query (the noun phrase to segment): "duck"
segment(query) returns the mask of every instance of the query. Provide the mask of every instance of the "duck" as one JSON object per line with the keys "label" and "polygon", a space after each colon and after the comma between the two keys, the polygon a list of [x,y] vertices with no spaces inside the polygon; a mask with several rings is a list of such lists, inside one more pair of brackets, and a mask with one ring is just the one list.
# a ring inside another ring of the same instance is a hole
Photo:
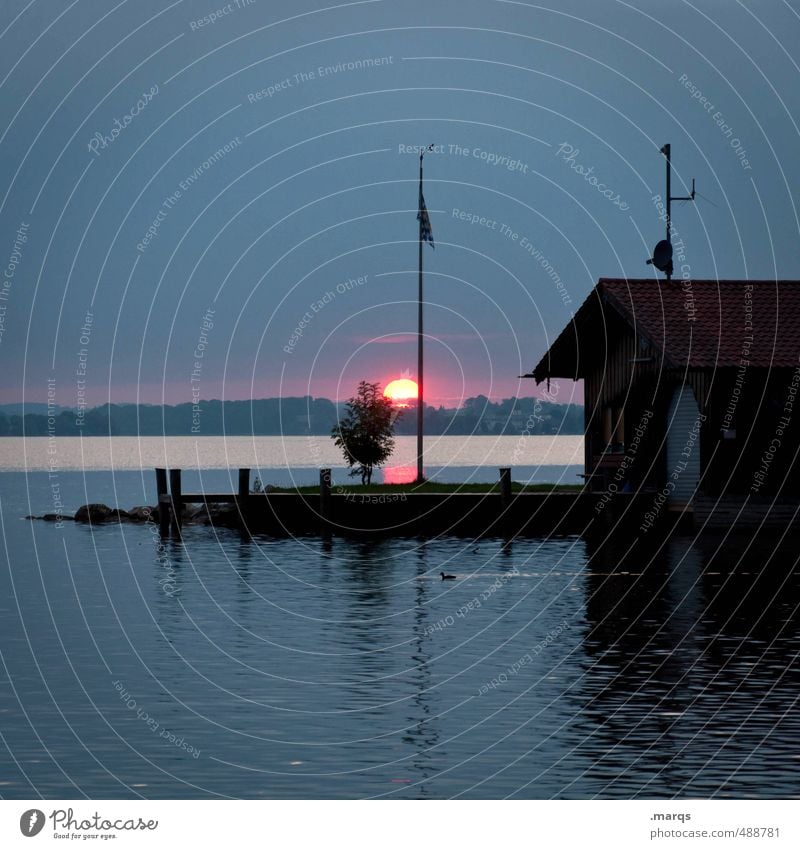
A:
{"label": "duck", "polygon": [[443,581],[446,580],[456,580],[456,576],[455,575],[447,574],[443,573],[445,572],[440,572],[441,578]]}

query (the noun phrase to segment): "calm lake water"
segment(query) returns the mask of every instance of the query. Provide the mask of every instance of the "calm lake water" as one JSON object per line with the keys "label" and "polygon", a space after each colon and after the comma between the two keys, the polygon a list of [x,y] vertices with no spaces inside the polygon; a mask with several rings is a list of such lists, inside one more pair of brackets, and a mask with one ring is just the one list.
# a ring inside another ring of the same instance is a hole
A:
{"label": "calm lake water", "polygon": [[[143,470],[151,474],[154,467],[166,467],[207,472],[233,471],[231,476],[215,474],[210,478],[218,487],[225,479],[234,481],[227,489],[235,490],[238,467],[252,468],[265,484],[317,483],[319,467],[331,467],[342,479],[347,477],[340,451],[328,436],[297,436],[293,437],[113,437],[57,438],[51,441],[47,437],[19,438],[0,438],[0,471],[49,471],[53,465],[60,471]],[[516,481],[579,483],[578,474],[583,471],[583,436],[430,436],[425,439],[426,474],[431,478],[447,482],[468,481],[481,482],[497,480],[499,466],[512,466]],[[405,469],[416,474],[416,437],[402,436],[398,438],[388,468],[390,477],[401,478]]]}
{"label": "calm lake water", "polygon": [[[800,777],[800,670],[798,666],[800,583],[796,543],[776,553],[747,539],[680,539],[633,562],[574,537],[516,540],[443,538],[378,541],[245,538],[230,530],[187,526],[183,542],[160,544],[147,526],[121,525],[96,528],[20,520],[20,516],[52,510],[52,480],[46,471],[11,471],[0,478],[3,562],[0,568],[0,732],[0,795],[6,798],[61,797],[426,798],[797,797]],[[131,469],[117,461],[130,455],[129,439],[112,443],[115,470],[70,471],[61,447],[56,481],[65,504],[100,501],[125,507],[153,501],[152,453]],[[471,470],[492,480],[503,459],[489,453],[491,465]],[[457,575],[456,581],[441,582],[441,570]]]}

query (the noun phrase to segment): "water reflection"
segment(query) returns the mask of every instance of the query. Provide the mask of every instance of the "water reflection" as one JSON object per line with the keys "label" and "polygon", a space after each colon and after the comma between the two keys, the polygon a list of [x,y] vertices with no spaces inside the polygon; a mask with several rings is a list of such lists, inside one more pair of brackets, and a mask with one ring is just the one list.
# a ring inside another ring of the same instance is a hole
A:
{"label": "water reflection", "polygon": [[[675,538],[666,545],[628,550],[571,539],[379,539],[243,539],[234,531],[187,526],[183,541],[154,542],[149,529],[136,526],[96,529],[7,523],[13,567],[0,573],[0,593],[15,603],[0,620],[0,642],[14,688],[0,688],[0,728],[14,756],[0,763],[6,797],[29,798],[32,788],[57,799],[83,792],[91,796],[213,796],[310,798],[388,796],[442,798],[557,797],[789,796],[797,794],[800,672],[797,661],[800,595],[796,542],[777,549],[763,541]],[[120,699],[112,680],[121,679],[141,707],[204,754],[196,759],[159,739]],[[87,752],[65,726],[64,718],[120,784],[114,789],[89,763]],[[457,581],[440,582],[439,571],[458,574]],[[92,692],[90,704],[75,680]]]}
{"label": "water reflection", "polygon": [[794,767],[785,754],[769,778],[761,768],[753,774],[751,758],[763,763],[759,748],[770,747],[789,728],[800,730],[796,708],[798,668],[790,648],[797,640],[798,587],[795,552],[788,551],[775,558],[768,548],[760,560],[743,550],[743,541],[677,539],[661,550],[642,552],[639,562],[607,547],[597,548],[588,564],[586,587],[585,671],[581,689],[581,747],[592,753],[592,764],[587,773],[588,784],[600,795],[628,794],[645,796],[762,794],[766,782],[775,796],[796,793],[789,779]]}
{"label": "water reflection", "polygon": [[414,584],[414,607],[412,631],[413,635],[411,660],[413,664],[411,679],[414,694],[411,705],[413,709],[408,718],[408,726],[402,741],[414,747],[413,767],[417,772],[414,797],[429,798],[432,792],[426,783],[435,775],[437,769],[435,748],[440,742],[436,709],[436,697],[430,690],[432,679],[430,664],[432,658],[430,648],[431,634],[428,596],[431,582],[423,579],[428,571],[428,560],[424,543],[419,546],[416,559],[416,580]]}
{"label": "water reflection", "polygon": [[415,482],[417,478],[417,471],[416,466],[392,466],[381,469],[382,478],[382,482],[386,484],[411,484]]}

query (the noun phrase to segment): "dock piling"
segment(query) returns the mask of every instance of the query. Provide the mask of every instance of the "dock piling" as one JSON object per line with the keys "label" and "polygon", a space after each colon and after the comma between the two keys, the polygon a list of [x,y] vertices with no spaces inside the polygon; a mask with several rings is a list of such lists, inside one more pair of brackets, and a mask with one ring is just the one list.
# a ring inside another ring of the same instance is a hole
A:
{"label": "dock piling", "polygon": [[168,493],[167,480],[167,472],[166,468],[155,468],[156,479],[157,495],[160,499],[160,496]]}
{"label": "dock piling", "polygon": [[319,508],[322,532],[325,534],[330,534],[331,506],[331,468],[322,468],[320,471],[320,501]]}
{"label": "dock piling", "polygon": [[246,499],[250,493],[250,468],[239,468],[238,473],[238,495],[240,499]]}
{"label": "dock piling", "polygon": [[171,498],[168,493],[164,492],[159,494],[158,501],[158,511],[159,533],[162,538],[168,537],[172,518],[172,507]]}
{"label": "dock piling", "polygon": [[172,515],[175,528],[180,531],[182,523],[182,517],[183,507],[182,494],[181,469],[169,469],[169,475]]}
{"label": "dock piling", "polygon": [[511,484],[511,467],[499,467],[500,479],[500,488],[501,506],[503,511],[507,510],[510,507],[512,495]]}

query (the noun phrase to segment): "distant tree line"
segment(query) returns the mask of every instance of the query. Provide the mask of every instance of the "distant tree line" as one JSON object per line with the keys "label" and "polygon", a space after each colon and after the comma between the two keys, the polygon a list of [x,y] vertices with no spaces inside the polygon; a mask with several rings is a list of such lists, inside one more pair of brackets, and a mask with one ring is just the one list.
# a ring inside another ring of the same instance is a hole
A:
{"label": "distant tree line", "polygon": [[[478,434],[487,435],[517,435],[523,432],[541,435],[557,434],[568,435],[581,435],[584,430],[584,409],[582,405],[552,403],[533,398],[511,398],[492,403],[485,395],[466,399],[461,408],[456,409],[440,407],[436,408],[426,405],[424,409],[424,432],[433,435],[449,434],[456,435]],[[396,422],[395,431],[398,435],[410,435],[416,433],[416,409],[411,409]]]}
{"label": "distant tree line", "polygon": [[[109,404],[86,410],[82,419],[78,420],[74,411],[62,411],[48,420],[47,414],[31,413],[24,416],[0,412],[0,436],[47,436],[53,433],[58,436],[120,436],[315,435],[328,435],[339,419],[339,408],[329,399],[306,396],[242,401],[202,401],[198,404],[159,405]],[[425,433],[433,435],[500,434],[581,434],[583,430],[583,406],[550,403],[531,398],[513,398],[494,403],[483,396],[467,399],[460,409],[424,406]],[[413,435],[416,427],[416,411],[411,407],[396,421],[395,432],[399,435]]]}

